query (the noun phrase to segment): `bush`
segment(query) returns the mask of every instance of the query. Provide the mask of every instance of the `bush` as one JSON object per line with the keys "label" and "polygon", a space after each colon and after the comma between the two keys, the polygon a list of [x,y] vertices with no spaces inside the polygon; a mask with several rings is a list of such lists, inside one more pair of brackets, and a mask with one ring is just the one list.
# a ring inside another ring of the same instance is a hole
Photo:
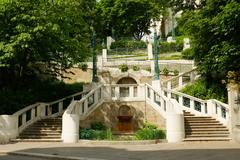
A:
{"label": "bush", "polygon": [[138,140],[146,140],[161,139],[165,139],[166,137],[165,131],[158,129],[157,128],[155,125],[146,123],[143,128],[137,131],[135,135]]}
{"label": "bush", "polygon": [[169,70],[165,67],[162,72],[164,72],[162,73],[166,76],[168,76],[169,72]]}
{"label": "bush", "polygon": [[183,48],[183,44],[182,43],[170,42],[172,43],[165,42],[161,42],[159,48],[159,53],[163,53],[176,52],[181,52]]}
{"label": "bush", "polygon": [[194,50],[191,48],[189,48],[182,51],[182,57],[186,59],[193,59],[194,57]]}
{"label": "bush", "polygon": [[209,84],[208,84],[204,81],[200,79],[200,80],[195,81],[193,84],[189,85],[188,85],[181,90],[181,92],[185,93],[198,98],[206,100],[211,99],[217,99],[225,103],[227,102],[227,93],[226,89],[224,89],[225,87],[220,84],[215,83]]}
{"label": "bush", "polygon": [[134,72],[135,71],[139,71],[140,69],[140,67],[135,65],[133,67]]}
{"label": "bush", "polygon": [[173,72],[175,76],[179,75],[179,72],[176,68]]}
{"label": "bush", "polygon": [[119,67],[119,68],[121,71],[122,72],[127,72],[129,68],[128,68],[127,64],[121,64]]}
{"label": "bush", "polygon": [[0,115],[3,114],[12,114],[21,109],[22,109],[27,106],[33,104],[37,102],[50,102],[68,96],[77,92],[83,91],[82,90],[82,83],[66,84],[57,80],[53,79],[45,80],[44,81],[37,79],[31,79],[31,81],[23,82],[19,82],[13,85],[9,86],[6,85],[2,87],[0,87],[0,101],[1,99],[0,108]]}
{"label": "bush", "polygon": [[91,129],[96,130],[105,130],[106,128],[106,126],[101,122],[95,122],[91,123]]}
{"label": "bush", "polygon": [[151,72],[151,67],[147,67],[143,69],[147,70],[145,71]]}
{"label": "bush", "polygon": [[80,62],[79,67],[82,71],[87,71],[88,67],[89,66],[85,63],[81,63]]}
{"label": "bush", "polygon": [[120,40],[113,42],[111,45],[111,49],[121,48],[136,49],[142,49],[147,48],[147,44],[146,46],[145,42],[141,41],[129,40]]}

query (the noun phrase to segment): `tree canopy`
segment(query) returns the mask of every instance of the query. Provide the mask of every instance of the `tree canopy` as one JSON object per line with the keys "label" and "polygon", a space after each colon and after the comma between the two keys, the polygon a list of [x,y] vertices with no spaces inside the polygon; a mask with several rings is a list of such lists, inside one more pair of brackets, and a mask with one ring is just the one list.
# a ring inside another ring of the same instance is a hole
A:
{"label": "tree canopy", "polygon": [[34,72],[57,75],[61,74],[60,70],[63,70],[72,66],[80,61],[83,61],[88,55],[89,51],[88,47],[90,39],[89,37],[90,29],[90,21],[88,15],[94,6],[95,1],[71,0],[14,0],[10,1],[6,0],[0,0],[0,69],[6,69],[10,71],[15,75],[20,77],[26,74],[31,74]]}
{"label": "tree canopy", "polygon": [[202,9],[194,11],[189,11],[183,14],[183,17],[180,23],[182,30],[184,30],[186,34],[191,35],[193,39],[194,58],[200,72],[206,78],[211,81],[216,80],[221,80],[225,78],[228,71],[240,71],[240,38],[238,33],[240,33],[240,0],[207,0],[205,5]]}

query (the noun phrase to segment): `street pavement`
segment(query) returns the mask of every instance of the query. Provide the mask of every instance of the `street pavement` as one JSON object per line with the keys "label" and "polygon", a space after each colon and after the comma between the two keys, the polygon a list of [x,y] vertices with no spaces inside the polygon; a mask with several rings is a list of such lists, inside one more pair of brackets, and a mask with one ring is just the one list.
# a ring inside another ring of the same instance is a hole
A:
{"label": "street pavement", "polygon": [[[81,142],[76,144],[52,143],[16,143],[12,144],[0,145],[0,160],[10,159],[25,160],[42,160],[50,158],[53,159],[60,159],[83,160],[240,160],[240,144],[232,142],[213,142],[177,143],[164,143],[143,145],[121,144],[93,144],[86,142]],[[24,159],[23,155],[27,156]]]}

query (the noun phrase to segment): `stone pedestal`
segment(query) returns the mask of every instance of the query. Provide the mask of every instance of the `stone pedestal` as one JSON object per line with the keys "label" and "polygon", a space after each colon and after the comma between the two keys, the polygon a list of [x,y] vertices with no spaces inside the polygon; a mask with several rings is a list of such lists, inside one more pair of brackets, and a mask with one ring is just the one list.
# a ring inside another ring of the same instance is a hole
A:
{"label": "stone pedestal", "polygon": [[148,60],[152,60],[153,58],[153,53],[152,44],[150,42],[148,45]]}
{"label": "stone pedestal", "polygon": [[108,36],[107,39],[107,49],[110,50],[110,47],[112,42],[116,42],[115,41],[111,36]]}
{"label": "stone pedestal", "polygon": [[240,105],[239,101],[240,97],[240,85],[234,84],[229,84],[228,87],[228,98],[230,109],[229,118],[229,122],[228,126],[229,126],[232,139],[238,142],[240,142]]}
{"label": "stone pedestal", "polygon": [[103,65],[106,61],[107,63],[107,49],[103,49],[102,52],[102,59]]}
{"label": "stone pedestal", "polygon": [[158,80],[153,80],[152,82],[152,86],[155,90],[160,91],[161,89],[160,79]]}
{"label": "stone pedestal", "polygon": [[76,114],[70,114],[66,112],[63,115],[62,133],[62,139],[64,143],[77,143],[79,139],[79,116]]}

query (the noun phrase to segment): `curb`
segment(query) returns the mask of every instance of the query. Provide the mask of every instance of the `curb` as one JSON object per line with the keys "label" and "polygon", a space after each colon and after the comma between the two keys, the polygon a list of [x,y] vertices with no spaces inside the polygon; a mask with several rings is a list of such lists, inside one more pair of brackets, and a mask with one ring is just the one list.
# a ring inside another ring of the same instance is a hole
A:
{"label": "curb", "polygon": [[133,140],[129,141],[111,141],[95,140],[79,140],[78,144],[79,143],[82,144],[86,144],[101,145],[147,145],[152,144],[163,143],[167,143],[167,140],[165,139],[159,139],[157,140],[139,140],[131,141]]}
{"label": "curb", "polygon": [[21,152],[11,152],[6,154],[11,155],[17,155],[21,156],[34,157],[47,159],[62,160],[103,160],[101,159],[85,158],[78,157],[68,156],[53,155],[47,154],[37,153]]}

